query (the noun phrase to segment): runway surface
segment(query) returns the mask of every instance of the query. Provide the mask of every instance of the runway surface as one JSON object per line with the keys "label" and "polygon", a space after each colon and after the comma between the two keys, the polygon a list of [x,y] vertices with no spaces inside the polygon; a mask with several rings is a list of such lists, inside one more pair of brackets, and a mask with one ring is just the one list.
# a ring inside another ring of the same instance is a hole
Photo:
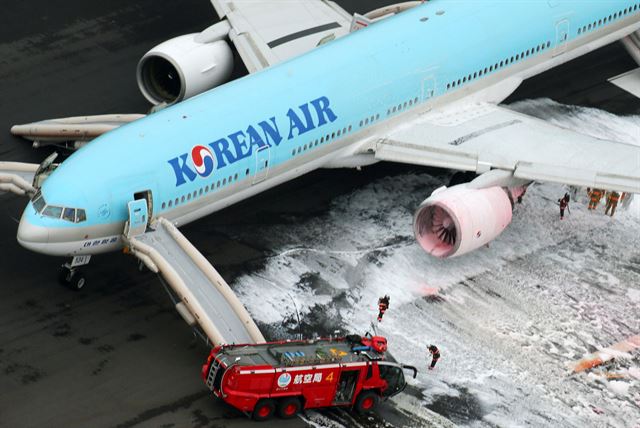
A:
{"label": "runway surface", "polygon": [[[184,232],[240,294],[265,332],[273,338],[296,334],[291,302],[302,312],[304,334],[329,333],[338,328],[365,329],[377,295],[391,289],[392,307],[384,324],[399,357],[424,366],[421,346],[432,340],[443,348],[444,357],[433,377],[422,374],[407,394],[383,406],[381,413],[372,419],[354,418],[342,411],[311,412],[281,426],[419,426],[434,418],[427,409],[438,411],[458,424],[475,426],[524,424],[565,426],[620,426],[640,415],[638,381],[629,380],[628,385],[565,376],[563,361],[638,332],[639,221],[633,212],[620,213],[619,218],[590,217],[577,205],[570,220],[558,227],[554,209],[547,206],[562,188],[544,185],[533,187],[510,229],[489,250],[449,263],[436,263],[418,250],[411,237],[411,210],[450,174],[444,171],[384,164],[357,171],[319,171],[184,228]],[[56,284],[56,270],[63,260],[30,253],[16,244],[15,233],[25,200],[0,195],[0,426],[254,426],[241,414],[209,397],[198,373],[208,351],[192,334],[176,313],[155,275],[138,272],[134,258],[118,254],[95,257],[87,271],[88,287],[76,294]],[[46,118],[87,114],[144,112],[148,107],[135,85],[135,65],[144,52],[165,39],[208,27],[217,16],[206,0],[158,3],[153,1],[90,3],[73,0],[61,5],[39,0],[6,4],[0,22],[0,160],[40,162],[50,150],[32,150],[28,142],[11,137],[9,126]],[[525,83],[508,101],[549,97],[560,103],[594,107],[612,112],[567,109],[548,100],[516,103],[516,108],[570,126],[632,138],[638,137],[637,117],[640,101],[607,83],[606,78],[637,67],[620,46],[611,45]],[[387,2],[339,1],[347,10],[364,12]],[[267,300],[277,309],[264,310],[257,302]],[[540,358],[540,364],[529,363],[526,354]]]}

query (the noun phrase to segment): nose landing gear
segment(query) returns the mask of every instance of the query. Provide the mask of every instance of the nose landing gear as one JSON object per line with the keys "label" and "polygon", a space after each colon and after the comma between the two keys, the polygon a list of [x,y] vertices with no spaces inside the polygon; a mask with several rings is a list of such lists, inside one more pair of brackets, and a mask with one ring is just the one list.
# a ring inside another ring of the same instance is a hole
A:
{"label": "nose landing gear", "polygon": [[78,291],[82,289],[86,282],[86,278],[79,268],[81,266],[88,264],[91,256],[75,256],[71,262],[64,263],[61,267],[59,271],[58,279],[61,284],[68,286],[72,289]]}

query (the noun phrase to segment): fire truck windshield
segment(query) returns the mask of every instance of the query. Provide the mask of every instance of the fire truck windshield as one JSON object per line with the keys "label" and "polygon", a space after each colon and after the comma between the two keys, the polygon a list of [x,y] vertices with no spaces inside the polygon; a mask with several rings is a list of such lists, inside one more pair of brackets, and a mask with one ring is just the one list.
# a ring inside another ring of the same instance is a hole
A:
{"label": "fire truck windshield", "polygon": [[387,388],[381,393],[386,397],[390,397],[399,393],[406,387],[406,382],[402,368],[398,365],[380,362],[379,365],[379,369],[380,377],[387,382]]}

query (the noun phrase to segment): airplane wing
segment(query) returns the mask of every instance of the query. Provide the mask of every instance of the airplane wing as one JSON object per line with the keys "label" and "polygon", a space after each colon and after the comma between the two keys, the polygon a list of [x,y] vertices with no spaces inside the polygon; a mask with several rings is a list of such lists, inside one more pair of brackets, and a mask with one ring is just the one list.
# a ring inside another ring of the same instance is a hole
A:
{"label": "airplane wing", "polygon": [[348,34],[353,17],[332,1],[326,0],[210,0],[221,19],[227,19],[231,27],[229,37],[236,47],[249,72],[252,73],[299,55],[314,48],[323,42]]}
{"label": "airplane wing", "polygon": [[512,170],[514,177],[526,180],[536,180],[635,193],[640,193],[640,146],[604,140],[580,134],[494,104],[475,104],[464,106],[456,106],[428,113],[411,122],[391,130],[376,143],[375,157],[380,160],[472,171],[482,173],[492,169]]}

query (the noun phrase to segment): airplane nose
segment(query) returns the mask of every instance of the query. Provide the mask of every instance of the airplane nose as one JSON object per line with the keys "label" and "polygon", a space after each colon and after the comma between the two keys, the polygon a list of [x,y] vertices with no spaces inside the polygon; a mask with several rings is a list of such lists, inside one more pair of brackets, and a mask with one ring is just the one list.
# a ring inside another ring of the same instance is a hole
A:
{"label": "airplane nose", "polygon": [[32,224],[32,223],[27,220],[26,215],[23,214],[19,224],[17,235],[17,239],[20,245],[30,250],[38,252],[42,252],[49,239],[49,233],[47,228]]}

